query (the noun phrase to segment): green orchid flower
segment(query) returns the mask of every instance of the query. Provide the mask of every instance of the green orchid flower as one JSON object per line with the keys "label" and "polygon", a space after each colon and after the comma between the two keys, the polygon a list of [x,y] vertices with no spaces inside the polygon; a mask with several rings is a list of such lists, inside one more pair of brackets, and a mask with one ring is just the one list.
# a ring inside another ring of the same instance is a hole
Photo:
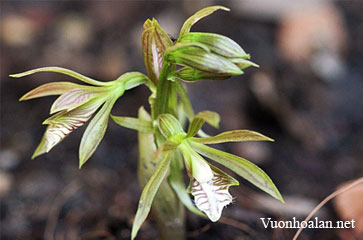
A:
{"label": "green orchid flower", "polygon": [[48,126],[40,143],[32,156],[32,159],[42,154],[47,153],[56,145],[72,132],[81,126],[95,115],[87,127],[81,141],[79,151],[79,167],[81,167],[93,154],[103,138],[107,128],[108,119],[112,108],[118,98],[122,96],[125,91],[133,88],[142,84],[153,85],[144,74],[136,72],[132,72],[121,75],[118,79],[108,82],[103,82],[92,79],[70,70],[58,67],[44,67],[17,74],[10,75],[13,77],[21,77],[40,72],[55,72],[64,74],[75,78],[90,85],[82,85],[70,82],[53,82],[42,85],[30,91],[20,98],[20,101],[41,97],[53,95],[60,95],[54,102],[50,110],[50,114],[54,114],[42,123]]}
{"label": "green orchid flower", "polygon": [[[170,168],[169,183],[174,189],[179,198],[189,210],[203,216],[205,213],[209,219],[214,222],[219,220],[221,216],[223,208],[232,202],[232,197],[228,191],[229,187],[235,185],[239,185],[238,181],[220,169],[212,165],[205,160],[202,155],[230,169],[251,183],[275,198],[283,202],[282,196],[268,175],[261,169],[251,162],[241,157],[212,148],[206,145],[228,142],[251,141],[273,141],[272,139],[254,131],[244,130],[237,130],[224,132],[215,136],[207,137],[195,137],[206,121],[214,127],[218,127],[219,121],[219,114],[208,111],[197,113],[189,125],[188,131],[186,133],[177,119],[172,114],[161,114],[158,118],[157,126],[160,131],[166,140],[158,149],[155,154],[155,159],[162,159],[158,161],[159,165],[144,188],[139,203],[131,236],[135,236],[142,223],[146,218],[149,212],[154,197],[163,179],[167,176]],[[189,192],[193,195],[195,204],[197,208],[194,207],[183,182],[182,177],[175,177],[179,174],[178,169],[172,165],[178,165],[177,160],[173,155],[179,153],[183,156],[185,168],[190,179]]]}
{"label": "green orchid flower", "polygon": [[235,75],[239,75],[244,74],[242,70],[250,66],[258,67],[258,65],[248,60],[251,56],[245,52],[239,44],[227,37],[219,34],[200,32],[190,32],[191,27],[200,19],[212,13],[217,10],[222,10],[229,11],[229,9],[221,6],[215,6],[200,10],[186,21],[181,29],[179,37],[175,45],[166,50],[165,59],[170,62],[180,65],[185,67],[172,73],[167,77],[170,79],[180,79],[185,81],[208,80],[223,80]]}

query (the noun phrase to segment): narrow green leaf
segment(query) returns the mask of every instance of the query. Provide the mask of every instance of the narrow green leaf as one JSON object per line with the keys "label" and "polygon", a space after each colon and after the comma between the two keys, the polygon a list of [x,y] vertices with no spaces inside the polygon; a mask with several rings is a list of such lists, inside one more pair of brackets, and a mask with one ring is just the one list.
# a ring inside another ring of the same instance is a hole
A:
{"label": "narrow green leaf", "polygon": [[229,142],[251,141],[274,141],[274,140],[259,133],[253,131],[245,130],[232,130],[234,131],[230,131],[224,132],[215,136],[210,137],[198,138],[193,138],[191,139],[195,142],[206,144],[213,144]]}
{"label": "narrow green leaf", "polygon": [[95,151],[98,146],[103,138],[107,128],[108,120],[111,110],[117,98],[112,98],[105,102],[103,106],[91,121],[87,127],[82,137],[79,150],[79,168],[81,168],[84,163],[90,158]]}
{"label": "narrow green leaf", "polygon": [[64,74],[72,77],[89,84],[99,86],[105,86],[110,85],[110,82],[101,82],[85,76],[83,75],[68,69],[60,67],[41,67],[43,68],[39,68],[27,71],[22,73],[14,74],[10,75],[10,77],[20,78],[21,77],[30,75],[35,73],[42,72],[55,72]]}
{"label": "narrow green leaf", "polygon": [[208,123],[212,126],[216,128],[220,127],[219,126],[220,117],[218,113],[210,111],[202,111],[204,112],[199,112],[193,119],[189,126],[187,134],[187,137],[191,137],[195,136],[204,124],[206,122]]}
{"label": "narrow green leaf", "polygon": [[244,58],[248,56],[244,50],[236,42],[229,38],[225,36],[219,34],[211,33],[197,32],[194,32],[183,35],[179,41],[182,43],[192,43],[194,42],[201,43],[209,48],[213,52],[219,55],[229,58]]}
{"label": "narrow green leaf", "polygon": [[127,117],[122,117],[118,116],[110,115],[114,122],[123,127],[147,133],[152,133],[153,131],[152,121],[144,121],[137,118]]}
{"label": "narrow green leaf", "polygon": [[143,190],[140,198],[137,211],[133,225],[132,229],[131,238],[133,240],[136,236],[142,224],[148,216],[153,200],[158,189],[163,180],[166,176],[168,172],[169,168],[170,161],[171,159],[170,154],[165,154],[162,159],[154,174],[153,174]]}
{"label": "narrow green leaf", "polygon": [[180,134],[184,133],[184,131],[178,120],[172,115],[170,114],[161,114],[158,118],[158,126],[161,132],[164,136],[166,138],[168,138],[174,135]]}
{"label": "narrow green leaf", "polygon": [[227,167],[259,188],[282,202],[284,202],[282,197],[278,190],[268,175],[261,169],[257,166],[251,162],[243,158],[212,148],[202,144],[191,141],[189,141],[193,149],[199,153]]}
{"label": "narrow green leaf", "polygon": [[171,161],[170,168],[170,173],[168,177],[168,181],[175,193],[187,209],[195,214],[200,216],[206,218],[206,215],[197,209],[194,205],[191,199],[189,194],[187,192],[184,181],[183,180],[183,176],[182,172],[183,168],[182,165],[178,164],[177,158],[175,158]]}
{"label": "narrow green leaf", "polygon": [[201,19],[209,15],[218,10],[230,11],[229,10],[229,9],[225,7],[221,6],[209,6],[211,7],[207,7],[200,10],[186,20],[182,27],[180,31],[179,38],[181,38],[184,34],[189,33],[190,30],[193,25]]}
{"label": "narrow green leaf", "polygon": [[60,95],[64,93],[73,89],[79,88],[83,88],[87,87],[85,86],[70,82],[54,82],[50,83],[44,84],[30,91],[24,95],[18,101],[22,101],[40,97],[55,95]]}

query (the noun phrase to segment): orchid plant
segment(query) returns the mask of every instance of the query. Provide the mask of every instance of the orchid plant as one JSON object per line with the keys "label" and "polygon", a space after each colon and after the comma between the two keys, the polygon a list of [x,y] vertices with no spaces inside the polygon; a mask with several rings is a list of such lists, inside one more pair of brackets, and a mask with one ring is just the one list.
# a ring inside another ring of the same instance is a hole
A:
{"label": "orchid plant", "polygon": [[[226,152],[212,148],[206,145],[228,142],[249,141],[273,141],[272,139],[254,131],[244,130],[234,130],[221,133],[215,136],[209,136],[201,129],[205,122],[218,129],[220,118],[217,113],[209,111],[194,113],[183,82],[192,82],[202,80],[223,80],[243,73],[243,69],[257,65],[249,60],[250,56],[234,41],[227,37],[215,33],[190,32],[191,27],[198,21],[217,10],[230,10],[221,6],[213,6],[202,9],[186,20],[180,31],[178,38],[174,43],[155,19],[149,19],[143,24],[142,44],[143,56],[147,75],[137,72],[125,73],[115,80],[108,82],[98,81],[64,68],[56,67],[44,67],[13,75],[11,77],[21,77],[40,72],[56,72],[70,76],[88,84],[84,85],[68,82],[54,82],[41,85],[19,99],[24,100],[53,95],[60,95],[51,106],[50,112],[51,116],[42,123],[48,125],[43,137],[32,158],[48,152],[70,133],[92,118],[82,137],[79,150],[79,167],[81,168],[96,150],[106,131],[109,117],[121,126],[138,131],[139,151],[139,159],[138,176],[142,191],[131,234],[131,239],[135,238],[142,224],[152,208],[158,225],[161,239],[184,239],[184,206],[192,212],[215,222],[221,218],[223,208],[232,202],[232,197],[228,190],[230,186],[240,185],[236,179],[210,163],[204,157],[208,158],[226,167],[278,200],[283,201],[282,197],[272,181],[264,171],[248,160]],[[141,106],[137,118],[111,115],[111,110],[115,103],[126,91],[141,85],[146,85],[151,93],[149,99],[151,115]],[[185,184],[183,174],[184,165],[190,181],[187,188]],[[189,122],[187,132],[182,128]]]}

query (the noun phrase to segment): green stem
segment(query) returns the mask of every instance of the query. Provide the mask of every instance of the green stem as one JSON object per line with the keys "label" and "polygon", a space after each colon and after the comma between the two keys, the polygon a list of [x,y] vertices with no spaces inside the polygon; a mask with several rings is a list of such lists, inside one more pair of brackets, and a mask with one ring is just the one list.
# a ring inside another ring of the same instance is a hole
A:
{"label": "green stem", "polygon": [[155,120],[160,114],[165,113],[167,112],[168,106],[168,99],[170,88],[171,82],[167,80],[167,77],[169,73],[172,66],[169,62],[165,61],[163,66],[158,80],[157,87],[156,99],[154,108],[155,112],[153,115],[153,120]]}
{"label": "green stem", "polygon": [[[181,240],[185,239],[185,209],[175,193],[170,186],[166,179],[165,179],[160,186],[152,204],[152,214],[157,224],[158,231],[160,240]],[[156,147],[153,134],[142,132],[138,132],[139,150],[138,176],[139,184],[144,187],[156,169],[157,165],[156,159],[153,158]],[[142,107],[139,111],[139,120],[150,121],[150,117]],[[174,161],[178,159],[173,159]]]}

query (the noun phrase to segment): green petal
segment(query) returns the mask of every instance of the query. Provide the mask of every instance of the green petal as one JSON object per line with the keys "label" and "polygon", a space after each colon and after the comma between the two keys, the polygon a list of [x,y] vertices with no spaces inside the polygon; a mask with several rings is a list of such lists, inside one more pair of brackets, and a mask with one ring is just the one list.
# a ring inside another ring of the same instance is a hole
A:
{"label": "green petal", "polygon": [[138,207],[132,229],[131,238],[133,240],[136,236],[142,224],[148,216],[153,200],[158,189],[163,180],[166,176],[168,172],[169,168],[170,161],[171,159],[170,154],[165,154],[158,167],[154,174],[153,174],[143,190],[140,198]]}
{"label": "green petal", "polygon": [[64,93],[73,89],[80,88],[85,88],[85,86],[70,82],[51,82],[53,83],[48,83],[40,86],[30,91],[24,95],[19,99],[20,101],[27,100],[40,97],[55,95],[60,95]]}
{"label": "green petal", "polygon": [[209,15],[218,10],[230,11],[229,10],[229,9],[225,7],[221,6],[209,6],[211,7],[207,7],[200,10],[186,20],[182,27],[180,31],[179,38],[181,38],[184,34],[189,33],[190,30],[193,25],[201,19]]}
{"label": "green petal", "polygon": [[213,144],[229,142],[251,141],[274,141],[274,140],[259,133],[253,131],[245,130],[232,130],[234,131],[230,131],[224,132],[215,136],[210,137],[198,138],[191,139],[195,142],[206,144]]}
{"label": "green petal", "polygon": [[10,75],[10,77],[14,77],[17,78],[30,75],[35,73],[42,72],[55,72],[64,74],[72,77],[89,84],[99,86],[105,86],[110,85],[110,82],[101,82],[85,76],[83,75],[68,69],[60,67],[41,67],[43,68],[39,68],[27,71],[22,73],[14,74]]}
{"label": "green petal", "polygon": [[182,169],[183,171],[183,165],[179,164],[178,163],[177,159],[173,159],[173,161],[171,161],[170,168],[170,173],[168,177],[168,181],[170,185],[180,200],[188,210],[199,216],[206,218],[206,215],[197,209],[194,205],[191,199],[189,194],[187,192],[183,178]]}
{"label": "green petal", "polygon": [[199,112],[193,119],[189,126],[187,134],[187,137],[190,137],[195,136],[204,124],[206,122],[207,122],[211,125],[216,128],[220,127],[219,126],[220,117],[218,113],[210,111],[202,111],[204,112]]}
{"label": "green petal", "polygon": [[168,51],[165,57],[169,61],[180,65],[189,67],[194,68],[201,71],[209,72],[218,74],[233,75],[238,75],[243,74],[243,71],[238,68],[235,64],[228,59],[220,56],[216,54],[208,52],[203,49],[199,47],[193,46],[183,46],[179,47],[172,51]]}
{"label": "green petal", "polygon": [[223,74],[219,74],[215,73],[202,71],[192,68],[188,67],[185,67],[175,72],[175,77],[184,81],[191,82],[202,80],[223,80],[227,79],[231,77],[230,75]]}
{"label": "green petal", "polygon": [[282,202],[283,200],[281,195],[276,187],[268,175],[261,169],[257,166],[251,162],[243,158],[215,149],[209,147],[205,145],[191,141],[190,143],[194,150],[203,155],[227,167],[259,188]]}
{"label": "green petal", "polygon": [[79,150],[79,168],[81,168],[84,163],[90,158],[95,151],[98,146],[103,138],[107,128],[108,120],[111,110],[114,104],[117,99],[113,98],[105,102],[105,103],[99,111],[91,121],[88,126],[82,137]]}
{"label": "green petal", "polygon": [[168,138],[174,135],[182,134],[185,133],[182,127],[179,122],[173,115],[169,114],[161,114],[158,118],[158,126],[161,132],[164,136],[166,138]]}
{"label": "green petal", "polygon": [[135,130],[147,133],[152,133],[153,131],[152,121],[144,121],[137,118],[127,117],[123,117],[111,115],[111,117],[115,122],[116,123],[121,126],[124,127]]}
{"label": "green petal", "polygon": [[201,43],[205,45],[213,52],[219,55],[229,58],[244,58],[248,56],[244,50],[236,42],[229,38],[225,36],[219,34],[211,33],[197,32],[194,32],[183,35],[179,41],[183,43],[190,42],[194,42]]}

